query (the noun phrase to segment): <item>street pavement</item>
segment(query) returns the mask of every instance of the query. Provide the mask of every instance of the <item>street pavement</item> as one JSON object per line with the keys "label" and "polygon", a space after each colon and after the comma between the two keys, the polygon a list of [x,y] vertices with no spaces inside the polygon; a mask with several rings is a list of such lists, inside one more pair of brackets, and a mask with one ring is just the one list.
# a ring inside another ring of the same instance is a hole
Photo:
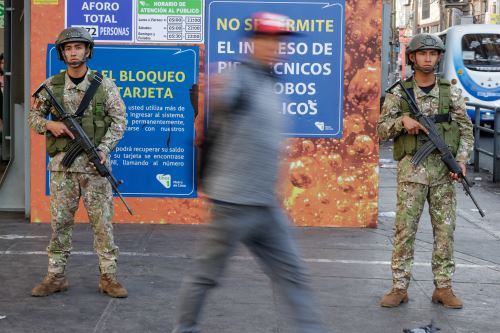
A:
{"label": "street pavement", "polygon": [[[431,268],[432,232],[428,213],[425,208],[417,237],[414,269],[409,294],[410,302],[394,309],[381,308],[378,303],[381,296],[391,288],[390,262],[392,246],[392,228],[395,212],[396,172],[389,145],[381,146],[379,208],[379,223],[377,229],[295,228],[301,253],[310,271],[316,298],[324,317],[332,332],[353,333],[402,333],[403,329],[424,326],[433,320],[440,332],[487,333],[500,332],[500,185],[491,184],[491,176],[485,173],[469,174],[476,183],[473,192],[487,215],[481,219],[471,201],[459,187],[455,252],[457,266],[453,289],[464,302],[464,309],[453,310],[431,303],[433,288]],[[191,268],[198,244],[204,232],[204,226],[178,225],[115,225],[115,239],[120,247],[119,276],[130,293],[127,299],[112,299],[97,292],[98,273],[97,258],[92,249],[91,229],[86,223],[74,226],[73,251],[67,268],[70,290],[43,298],[31,298],[30,289],[44,277],[47,266],[46,248],[51,230],[49,224],[29,224],[19,214],[2,212],[0,219],[0,333],[32,333],[170,332],[173,324],[177,292],[182,278]],[[204,310],[202,332],[229,333],[294,332],[278,295],[258,265],[244,248],[240,248],[231,260],[221,287],[211,293]]]}

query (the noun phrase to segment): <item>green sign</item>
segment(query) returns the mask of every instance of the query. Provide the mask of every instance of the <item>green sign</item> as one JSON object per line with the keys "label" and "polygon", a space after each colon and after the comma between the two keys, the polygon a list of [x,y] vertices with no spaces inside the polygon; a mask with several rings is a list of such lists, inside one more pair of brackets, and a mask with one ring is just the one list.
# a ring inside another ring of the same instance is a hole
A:
{"label": "green sign", "polygon": [[500,13],[492,13],[490,17],[490,22],[488,23],[493,24],[500,24]]}
{"label": "green sign", "polygon": [[0,28],[4,28],[4,13],[5,15],[4,1],[0,1]]}
{"label": "green sign", "polygon": [[59,4],[59,0],[33,0],[33,4],[36,5],[57,5]]}
{"label": "green sign", "polygon": [[137,2],[136,29],[136,42],[184,43],[203,43],[204,18],[204,1],[200,0],[169,1],[147,0],[140,0]]}
{"label": "green sign", "polygon": [[155,15],[202,15],[202,0],[170,1],[146,0],[138,0],[138,14]]}

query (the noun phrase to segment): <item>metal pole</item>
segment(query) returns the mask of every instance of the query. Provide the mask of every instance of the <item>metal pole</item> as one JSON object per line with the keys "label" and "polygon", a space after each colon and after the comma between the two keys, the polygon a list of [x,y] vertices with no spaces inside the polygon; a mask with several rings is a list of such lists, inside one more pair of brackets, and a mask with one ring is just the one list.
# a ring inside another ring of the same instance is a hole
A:
{"label": "metal pole", "polygon": [[[5,0],[4,5],[4,73],[3,106],[1,112],[3,112],[3,125],[2,140],[0,140],[1,147],[0,151],[1,155],[0,158],[4,161],[9,161],[11,157],[10,155],[13,148],[11,144],[11,130],[12,126],[11,121],[11,111],[13,108],[11,104],[11,83],[12,65],[11,67],[12,54],[11,45],[12,37],[13,7],[12,0]],[[2,179],[0,175],[0,184]]]}
{"label": "metal pole", "polygon": [[381,97],[385,97],[385,89],[387,88],[389,75],[392,74],[392,61],[394,50],[394,40],[391,35],[391,31],[394,31],[393,27],[395,19],[392,10],[391,2],[385,1],[383,3],[383,16],[384,18],[382,28],[382,41],[381,70]]}
{"label": "metal pole", "polygon": [[494,137],[493,148],[493,182],[500,182],[500,165],[499,161],[500,157],[500,108],[496,108],[495,112],[494,129]]}
{"label": "metal pole", "polygon": [[480,107],[476,106],[475,109],[475,114],[474,135],[474,172],[479,172],[479,165],[480,151],[479,153],[480,137],[481,132],[480,125]]}
{"label": "metal pole", "polygon": [[419,10],[418,6],[419,2],[418,0],[413,0],[413,21],[412,34],[413,36],[417,34],[418,32],[418,25],[419,19],[418,21]]}
{"label": "metal pole", "polygon": [[445,30],[447,25],[446,23],[447,19],[448,11],[443,0],[440,0],[439,3],[440,11],[439,30],[440,31],[441,31]]}
{"label": "metal pole", "polygon": [[25,191],[25,217],[29,218],[31,214],[30,199],[31,192],[30,155],[31,157],[30,148],[30,130],[27,119],[31,103],[30,83],[31,81],[30,73],[31,67],[30,61],[31,57],[31,37],[30,33],[31,29],[31,0],[24,0],[24,77],[25,81],[24,90],[24,104],[25,108],[24,113],[25,117],[24,118],[24,159]]}

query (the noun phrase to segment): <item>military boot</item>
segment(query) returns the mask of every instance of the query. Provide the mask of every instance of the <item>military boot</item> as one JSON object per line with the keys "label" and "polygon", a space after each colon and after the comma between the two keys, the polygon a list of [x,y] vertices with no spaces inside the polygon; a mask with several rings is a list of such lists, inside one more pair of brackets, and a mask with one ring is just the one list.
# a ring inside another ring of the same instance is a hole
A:
{"label": "military boot", "polygon": [[57,292],[64,291],[68,290],[68,282],[64,275],[65,274],[60,274],[48,273],[47,275],[40,284],[33,288],[31,294],[35,297],[41,297],[50,295]]}
{"label": "military boot", "polygon": [[407,291],[406,289],[402,289],[392,288],[390,292],[383,296],[383,297],[380,302],[381,307],[396,307],[403,303],[407,303],[409,299],[408,296]]}
{"label": "military boot", "polygon": [[432,302],[435,303],[441,303],[444,307],[449,308],[456,309],[460,309],[464,306],[463,305],[462,301],[456,296],[455,296],[453,291],[452,288],[436,288],[432,296]]}
{"label": "military boot", "polygon": [[119,298],[127,298],[128,294],[127,290],[119,283],[117,279],[116,274],[101,274],[99,285],[99,291],[112,297]]}

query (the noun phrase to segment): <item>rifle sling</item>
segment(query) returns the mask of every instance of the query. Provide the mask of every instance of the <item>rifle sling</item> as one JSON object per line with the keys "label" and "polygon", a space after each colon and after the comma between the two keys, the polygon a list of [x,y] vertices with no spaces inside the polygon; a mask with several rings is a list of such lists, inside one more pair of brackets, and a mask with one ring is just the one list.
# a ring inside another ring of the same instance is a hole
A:
{"label": "rifle sling", "polygon": [[76,118],[82,116],[84,112],[88,107],[97,90],[102,82],[103,78],[101,74],[99,72],[95,72],[93,79],[92,79],[89,87],[85,93],[85,94],[75,114]]}
{"label": "rifle sling", "polygon": [[433,120],[434,123],[441,123],[448,122],[448,123],[452,121],[450,112],[445,114],[439,114],[428,117]]}
{"label": "rifle sling", "polygon": [[[451,116],[452,115],[449,112],[445,113],[441,113],[431,116],[425,116],[430,119],[435,123],[439,123],[448,122],[448,123],[452,121]],[[407,90],[412,100],[416,102],[415,94],[414,91],[413,87],[409,87],[411,88],[407,88]],[[408,79],[411,80],[411,79],[412,78]]]}
{"label": "rifle sling", "polygon": [[[76,118],[82,116],[84,112],[88,107],[92,99],[97,91],[99,87],[102,82],[103,77],[99,72],[95,72],[89,87],[86,91],[78,108],[75,114]],[[65,167],[70,167],[73,163],[76,158],[82,153],[84,149],[80,145],[78,141],[74,141],[66,153],[61,163]]]}

